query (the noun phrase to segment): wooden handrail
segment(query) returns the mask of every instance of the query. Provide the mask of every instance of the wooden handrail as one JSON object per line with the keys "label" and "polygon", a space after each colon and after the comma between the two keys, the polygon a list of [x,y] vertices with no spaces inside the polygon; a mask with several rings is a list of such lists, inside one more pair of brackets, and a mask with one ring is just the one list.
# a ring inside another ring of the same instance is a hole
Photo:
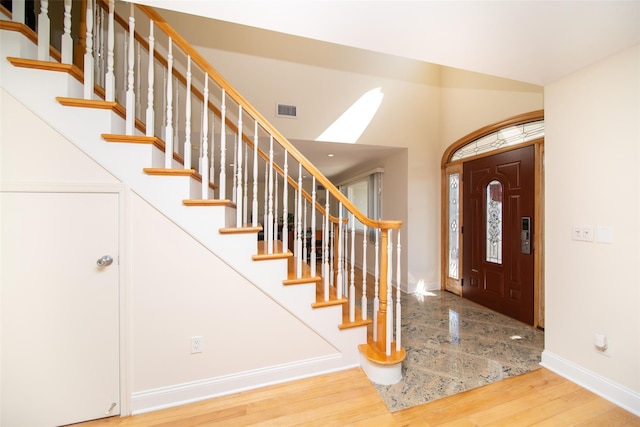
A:
{"label": "wooden handrail", "polygon": [[343,194],[335,187],[331,181],[327,178],[310,162],[274,127],[238,92],[227,81],[216,69],[212,66],[179,34],[153,9],[147,6],[136,4],[137,8],[147,15],[159,28],[167,34],[180,49],[184,52],[223,89],[230,98],[243,107],[243,111],[258,122],[260,126],[276,140],[297,161],[310,173],[315,176],[319,183],[329,190],[332,195],[363,224],[369,227],[385,229],[400,229],[403,221],[397,220],[374,220],[367,217]]}

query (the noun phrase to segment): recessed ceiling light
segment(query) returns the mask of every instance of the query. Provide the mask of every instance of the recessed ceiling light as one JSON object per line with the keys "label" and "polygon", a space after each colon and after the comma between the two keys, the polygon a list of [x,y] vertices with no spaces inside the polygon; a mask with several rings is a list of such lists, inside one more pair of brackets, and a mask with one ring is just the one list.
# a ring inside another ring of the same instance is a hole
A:
{"label": "recessed ceiling light", "polygon": [[334,157],[334,154],[331,153],[326,156],[330,157]]}

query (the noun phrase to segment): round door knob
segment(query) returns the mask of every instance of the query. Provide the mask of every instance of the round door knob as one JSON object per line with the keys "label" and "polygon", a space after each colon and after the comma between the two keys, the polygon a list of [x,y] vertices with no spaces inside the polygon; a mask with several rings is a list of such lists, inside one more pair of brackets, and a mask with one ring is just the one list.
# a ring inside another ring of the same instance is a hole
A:
{"label": "round door knob", "polygon": [[96,264],[101,267],[112,265],[113,259],[111,256],[107,255],[105,255],[97,260]]}

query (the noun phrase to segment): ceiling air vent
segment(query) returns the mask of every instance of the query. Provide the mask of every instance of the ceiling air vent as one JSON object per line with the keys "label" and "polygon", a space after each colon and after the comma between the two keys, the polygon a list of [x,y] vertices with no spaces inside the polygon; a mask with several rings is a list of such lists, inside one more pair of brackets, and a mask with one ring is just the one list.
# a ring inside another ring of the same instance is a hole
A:
{"label": "ceiling air vent", "polygon": [[277,104],[277,110],[276,112],[277,116],[282,117],[296,118],[297,116],[297,107],[293,105]]}

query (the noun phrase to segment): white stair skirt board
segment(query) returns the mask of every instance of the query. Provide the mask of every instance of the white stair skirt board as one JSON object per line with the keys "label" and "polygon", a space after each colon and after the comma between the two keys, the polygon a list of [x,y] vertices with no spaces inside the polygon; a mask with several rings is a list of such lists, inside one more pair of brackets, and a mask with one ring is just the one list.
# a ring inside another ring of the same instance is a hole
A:
{"label": "white stair skirt board", "polygon": [[232,394],[252,389],[347,369],[356,367],[359,365],[345,366],[340,353],[319,358],[310,359],[287,364],[206,379],[138,392],[132,393],[132,415],[139,414]]}
{"label": "white stair skirt board", "polygon": [[360,363],[363,370],[369,379],[374,383],[380,385],[390,385],[398,383],[402,378],[402,363],[391,365],[383,365],[372,362],[360,353]]}
{"label": "white stair skirt board", "polygon": [[634,391],[621,386],[611,381],[581,367],[546,350],[542,354],[542,359],[540,364],[544,367],[602,397],[640,417],[640,393]]}

